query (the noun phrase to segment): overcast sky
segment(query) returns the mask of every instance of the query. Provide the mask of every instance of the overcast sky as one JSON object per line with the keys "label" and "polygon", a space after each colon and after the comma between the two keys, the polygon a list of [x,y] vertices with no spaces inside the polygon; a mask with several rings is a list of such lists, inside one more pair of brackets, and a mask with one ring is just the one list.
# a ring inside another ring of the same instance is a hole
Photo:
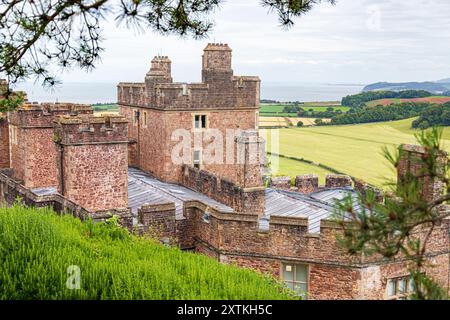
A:
{"label": "overcast sky", "polygon": [[266,82],[360,83],[368,83],[380,81],[417,81],[436,80],[450,77],[450,0],[338,0],[335,6],[325,3],[318,6],[309,13],[296,21],[296,25],[287,31],[280,28],[276,15],[267,13],[267,9],[261,7],[258,0],[229,0],[212,16],[216,25],[208,40],[181,40],[176,36],[162,37],[150,32],[139,34],[125,28],[118,28],[111,22],[105,26],[105,50],[102,61],[93,72],[89,73],[74,70],[60,77],[66,82],[89,81],[109,82],[128,81],[142,81],[153,56],[157,54],[168,55],[172,60],[172,70],[175,81],[200,81],[201,51],[208,42],[227,42],[233,50],[233,69],[237,75],[258,75]]}

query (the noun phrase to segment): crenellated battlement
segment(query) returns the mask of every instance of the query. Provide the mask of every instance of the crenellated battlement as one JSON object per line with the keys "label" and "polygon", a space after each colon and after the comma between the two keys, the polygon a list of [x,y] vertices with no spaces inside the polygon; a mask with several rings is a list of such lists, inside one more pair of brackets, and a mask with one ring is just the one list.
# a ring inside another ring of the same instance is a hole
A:
{"label": "crenellated battlement", "polygon": [[35,127],[48,128],[53,128],[53,121],[55,117],[63,115],[88,115],[93,114],[93,110],[91,106],[82,104],[64,103],[26,103],[13,112],[10,112],[9,117],[9,121],[11,125],[21,128],[31,128]]}
{"label": "crenellated battlement", "polygon": [[87,115],[85,116],[62,116],[55,118],[54,122],[55,134],[55,142],[64,145],[103,143],[128,143],[128,138],[127,129],[128,121],[125,117],[117,115],[99,116]]}

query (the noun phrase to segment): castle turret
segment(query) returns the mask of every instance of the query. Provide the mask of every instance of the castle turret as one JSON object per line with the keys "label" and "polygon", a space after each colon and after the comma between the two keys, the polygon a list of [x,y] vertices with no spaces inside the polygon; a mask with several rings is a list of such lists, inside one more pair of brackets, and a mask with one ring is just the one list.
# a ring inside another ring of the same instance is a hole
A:
{"label": "castle turret", "polygon": [[163,83],[172,83],[173,81],[171,74],[171,60],[166,56],[155,56],[151,62],[151,67],[148,73],[146,74],[145,81],[148,87],[153,87],[154,84]]}
{"label": "castle turret", "polygon": [[204,53],[202,57],[202,81],[208,83],[218,81],[229,81],[233,75],[233,71],[231,65],[232,55],[232,51],[228,44],[215,44],[209,43],[204,50]]}
{"label": "castle turret", "polygon": [[115,209],[125,209],[128,205],[128,191],[127,172],[128,166],[127,149],[128,141],[127,120],[120,116],[113,116],[97,117],[90,115],[83,116],[64,116],[56,118],[55,122],[54,137],[58,154],[56,158],[57,168],[58,192],[65,197],[91,212],[105,211]]}

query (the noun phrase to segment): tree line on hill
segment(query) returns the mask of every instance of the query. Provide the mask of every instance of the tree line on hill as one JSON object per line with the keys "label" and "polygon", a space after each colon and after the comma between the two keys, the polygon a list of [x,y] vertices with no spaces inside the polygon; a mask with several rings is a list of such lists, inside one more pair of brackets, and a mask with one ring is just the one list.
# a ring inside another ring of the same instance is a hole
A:
{"label": "tree line on hill", "polygon": [[364,107],[366,102],[382,99],[402,99],[421,98],[428,97],[432,95],[430,92],[422,90],[406,90],[402,91],[376,91],[364,92],[359,94],[351,95],[342,98],[341,105],[353,108],[360,108]]}
{"label": "tree line on hill", "polygon": [[450,101],[440,106],[433,105],[425,109],[420,113],[419,118],[412,122],[412,128],[425,129],[434,126],[450,126]]}
{"label": "tree line on hill", "polygon": [[386,121],[399,120],[418,116],[420,112],[429,107],[430,103],[405,102],[405,103],[393,104],[387,107],[379,106],[358,108],[356,109],[350,109],[347,113],[333,117],[330,123],[332,125],[354,124],[361,123],[365,123]]}
{"label": "tree line on hill", "polygon": [[365,123],[400,120],[415,117],[419,117],[412,122],[412,128],[425,129],[434,126],[450,126],[450,102],[440,105],[424,102],[407,102],[389,105],[385,107],[383,106],[366,106],[362,108],[355,108],[351,109],[346,113],[331,118],[331,122],[327,123],[320,121],[315,121],[316,125],[340,125]]}
{"label": "tree line on hill", "polygon": [[297,104],[293,104],[295,105],[286,105],[283,109],[283,113],[293,113],[297,114],[298,117],[311,118],[331,118],[344,113],[339,109],[336,109],[332,107],[328,107],[323,111],[315,111],[315,110],[311,108],[307,110],[306,110],[299,105]]}

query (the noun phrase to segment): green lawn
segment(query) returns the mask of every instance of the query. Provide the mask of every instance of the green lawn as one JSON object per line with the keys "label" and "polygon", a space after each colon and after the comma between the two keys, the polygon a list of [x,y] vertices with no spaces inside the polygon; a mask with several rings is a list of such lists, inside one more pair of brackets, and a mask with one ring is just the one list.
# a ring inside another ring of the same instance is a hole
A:
{"label": "green lawn", "polygon": [[[49,209],[29,209],[19,206],[8,208],[0,207],[0,300],[85,299],[216,299],[224,300],[257,299],[286,299],[293,297],[291,291],[283,288],[279,282],[250,270],[222,264],[204,255],[184,252],[174,247],[167,247],[147,238],[132,236],[125,230],[112,223],[102,223],[82,222],[78,219],[68,215],[59,216]],[[80,282],[76,281],[78,273]]]}
{"label": "green lawn", "polygon": [[[391,179],[395,177],[395,173],[383,156],[382,151],[383,146],[387,146],[392,149],[402,143],[415,143],[413,135],[415,131],[409,128],[412,119],[400,120],[402,121],[339,126],[312,127],[302,128],[274,129],[279,131],[279,151],[271,149],[271,134],[267,135],[267,151],[295,157],[302,158],[326,165],[335,169],[379,186],[383,186],[386,181],[386,177]],[[444,148],[450,152],[450,129],[444,129]],[[296,175],[290,164],[286,164],[285,168],[281,165],[282,171],[292,175]]]}

